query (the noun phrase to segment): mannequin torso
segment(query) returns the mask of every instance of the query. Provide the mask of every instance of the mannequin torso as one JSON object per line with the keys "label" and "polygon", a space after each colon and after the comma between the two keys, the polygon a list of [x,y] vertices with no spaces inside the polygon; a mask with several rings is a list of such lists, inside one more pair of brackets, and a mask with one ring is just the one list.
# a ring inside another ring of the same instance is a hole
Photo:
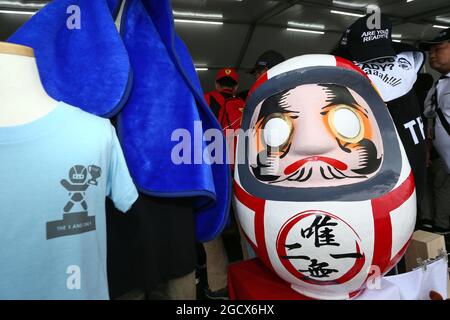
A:
{"label": "mannequin torso", "polygon": [[57,106],[58,102],[50,97],[45,91],[41,83],[33,51],[31,48],[3,42],[0,43],[0,127],[8,127],[21,125],[32,122],[46,115],[50,112]]}

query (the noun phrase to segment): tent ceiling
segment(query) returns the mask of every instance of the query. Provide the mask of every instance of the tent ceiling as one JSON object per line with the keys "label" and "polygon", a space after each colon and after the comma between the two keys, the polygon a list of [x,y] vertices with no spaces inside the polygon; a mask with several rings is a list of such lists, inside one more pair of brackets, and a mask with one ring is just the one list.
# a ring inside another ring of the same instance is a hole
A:
{"label": "tent ceiling", "polygon": [[[342,33],[357,17],[331,13],[330,10],[338,10],[352,13],[363,14],[368,4],[378,4],[382,12],[390,16],[394,26],[393,34],[401,34],[401,40],[413,44],[423,39],[434,37],[440,31],[432,25],[450,26],[450,2],[446,0],[415,0],[408,2],[404,0],[313,0],[171,0],[176,17],[182,19],[198,19],[225,22],[221,25],[190,24],[177,22],[175,28],[190,50],[195,64],[199,66],[208,66],[209,71],[198,72],[205,90],[210,90],[214,83],[214,74],[219,67],[235,67],[239,69],[244,87],[250,85],[253,79],[245,71],[252,67],[258,55],[269,49],[275,49],[287,57],[308,53],[328,53],[338,42]],[[16,29],[29,18],[29,16],[0,13],[0,40],[4,40]],[[0,9],[10,9],[25,10],[29,7],[38,8],[49,1],[41,0],[30,1],[22,0],[0,0]],[[325,35],[286,31],[289,22],[305,24],[307,29],[323,30]],[[193,18],[179,15],[187,12],[222,15],[222,18]]]}

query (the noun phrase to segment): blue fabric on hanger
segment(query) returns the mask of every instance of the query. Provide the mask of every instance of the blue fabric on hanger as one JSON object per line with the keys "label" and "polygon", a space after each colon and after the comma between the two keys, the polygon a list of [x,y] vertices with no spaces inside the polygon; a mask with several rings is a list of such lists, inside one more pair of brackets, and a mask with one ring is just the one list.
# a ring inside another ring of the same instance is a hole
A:
{"label": "blue fabric on hanger", "polygon": [[[195,125],[200,133],[212,128],[220,130],[220,126],[204,100],[197,75],[188,51],[175,34],[173,26],[172,10],[168,1],[129,0],[122,19],[122,36],[128,51],[134,72],[134,85],[128,102],[119,116],[119,134],[131,173],[140,191],[153,196],[166,197],[194,197],[197,208],[197,237],[199,241],[209,241],[216,237],[224,228],[228,218],[230,191],[230,176],[228,164],[174,164],[171,158],[172,150],[180,141],[170,141],[173,131],[180,128],[186,129],[190,134],[191,149],[194,153]],[[205,142],[201,140],[202,144],[201,154],[206,147]],[[194,162],[194,154],[189,158]]]}
{"label": "blue fabric on hanger", "polygon": [[[122,108],[128,97],[131,85],[130,66],[128,55],[115,25],[111,12],[118,12],[120,0],[113,0],[58,0],[49,3],[37,13],[7,40],[13,43],[33,47],[43,85],[49,95],[56,99],[78,107],[88,112],[99,116],[110,117],[116,114]],[[76,28],[76,21],[80,22],[80,29]],[[79,10],[72,11],[77,5]]]}
{"label": "blue fabric on hanger", "polygon": [[[168,51],[173,60],[186,80],[197,102],[198,109],[204,129],[207,130],[212,128],[221,130],[221,127],[216,118],[204,99],[203,91],[196,71],[189,52],[184,43],[176,33],[170,0],[142,0],[158,31],[165,44]],[[225,226],[228,220],[228,216],[231,194],[231,174],[228,165],[218,164],[213,164],[212,167],[217,199],[217,204],[198,213],[197,220],[198,224],[208,226],[207,230],[217,228],[215,234],[219,234]],[[217,217],[217,221],[210,220],[210,216],[215,212],[222,213]],[[226,147],[225,140],[223,140],[223,154],[226,155]],[[204,238],[212,238],[206,234]]]}
{"label": "blue fabric on hanger", "polygon": [[114,19],[115,20],[119,12],[122,1],[123,0],[107,0],[108,8],[109,6],[110,12],[111,12]]}

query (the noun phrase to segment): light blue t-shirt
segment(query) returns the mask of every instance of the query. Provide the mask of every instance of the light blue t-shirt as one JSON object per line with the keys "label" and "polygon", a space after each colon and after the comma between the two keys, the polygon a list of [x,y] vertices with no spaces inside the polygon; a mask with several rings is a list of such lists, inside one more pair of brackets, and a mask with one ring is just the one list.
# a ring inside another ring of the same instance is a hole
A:
{"label": "light blue t-shirt", "polygon": [[59,102],[59,106],[47,115],[29,124],[12,127],[0,127],[0,299],[109,299],[107,279],[105,197],[109,196],[119,210],[126,212],[135,201],[138,195],[128,170],[114,129],[108,120],[94,116],[74,107]]}

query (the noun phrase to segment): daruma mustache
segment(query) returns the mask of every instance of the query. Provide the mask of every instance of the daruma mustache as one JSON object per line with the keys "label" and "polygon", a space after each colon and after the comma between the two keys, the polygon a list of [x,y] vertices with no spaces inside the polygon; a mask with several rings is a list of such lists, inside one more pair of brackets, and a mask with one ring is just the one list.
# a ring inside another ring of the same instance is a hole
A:
{"label": "daruma mustache", "polygon": [[312,157],[308,157],[295,162],[287,167],[284,171],[284,174],[288,175],[293,173],[300,169],[302,166],[308,162],[316,162],[321,161],[327,163],[340,170],[345,170],[349,167],[346,164],[338,160],[332,158],[319,156],[314,156]]}

